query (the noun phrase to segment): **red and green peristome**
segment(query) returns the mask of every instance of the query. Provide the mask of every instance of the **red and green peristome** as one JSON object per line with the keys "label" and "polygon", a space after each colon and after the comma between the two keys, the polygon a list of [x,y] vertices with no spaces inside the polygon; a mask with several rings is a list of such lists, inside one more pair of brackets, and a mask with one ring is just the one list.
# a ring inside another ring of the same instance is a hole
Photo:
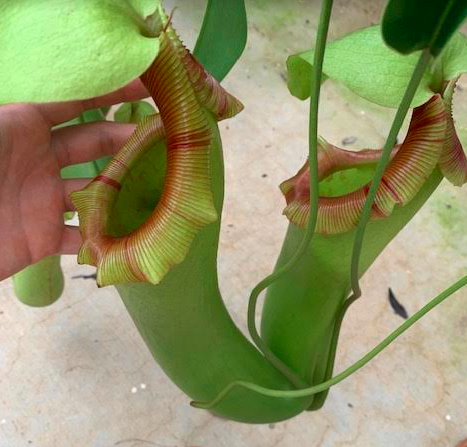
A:
{"label": "red and green peristome", "polygon": [[[414,109],[407,135],[403,143],[394,148],[391,160],[384,174],[373,205],[371,219],[379,219],[389,217],[396,205],[403,206],[412,200],[438,164],[445,177],[456,185],[461,185],[467,181],[467,159],[456,133],[452,116],[452,97],[456,80],[448,82],[443,99],[440,94],[435,95],[426,103]],[[316,232],[320,234],[334,234],[345,233],[356,226],[367,197],[369,186],[368,181],[353,191],[337,195],[320,194]],[[346,170],[375,165],[381,156],[381,150],[346,151],[320,139],[319,144],[319,181],[332,181],[334,175]],[[309,213],[309,168],[307,162],[295,176],[281,184],[280,188],[286,199],[287,205],[283,212],[291,222],[302,228],[306,226]]]}
{"label": "red and green peristome", "polygon": [[[241,111],[243,107],[241,103],[225,91],[215,79],[204,70],[181,43],[171,26],[160,33],[160,52],[152,65],[141,77],[158,107],[160,114],[144,118],[128,141],[106,168],[83,190],[72,194],[72,199],[79,213],[84,243],[79,253],[78,262],[97,266],[97,281],[100,286],[135,281],[146,281],[156,285],[173,266],[183,261],[197,232],[204,226],[218,219],[210,186],[210,169],[209,162],[212,139],[212,133],[207,114],[211,113],[218,120],[229,118]],[[129,234],[117,237],[108,234],[109,221],[112,209],[127,174],[143,154],[164,137],[167,147],[167,165],[163,192],[153,212],[143,224]]]}

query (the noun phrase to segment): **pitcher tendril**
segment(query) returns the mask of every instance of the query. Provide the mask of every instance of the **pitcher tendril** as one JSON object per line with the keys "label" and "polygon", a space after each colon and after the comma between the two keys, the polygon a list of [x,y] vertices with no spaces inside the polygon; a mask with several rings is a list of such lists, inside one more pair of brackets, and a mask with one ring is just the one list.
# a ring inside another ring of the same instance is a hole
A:
{"label": "pitcher tendril", "polygon": [[283,362],[278,358],[261,338],[256,328],[255,317],[257,301],[261,292],[289,271],[295,265],[299,262],[309,245],[314,233],[318,215],[318,109],[324,56],[333,0],[323,0],[316,40],[316,48],[312,81],[309,120],[309,152],[308,163],[311,174],[309,180],[309,188],[311,193],[310,204],[310,215],[305,235],[297,251],[287,264],[264,279],[253,289],[250,295],[248,309],[248,326],[249,332],[255,344],[264,354],[269,361],[297,387],[301,387],[304,382]]}

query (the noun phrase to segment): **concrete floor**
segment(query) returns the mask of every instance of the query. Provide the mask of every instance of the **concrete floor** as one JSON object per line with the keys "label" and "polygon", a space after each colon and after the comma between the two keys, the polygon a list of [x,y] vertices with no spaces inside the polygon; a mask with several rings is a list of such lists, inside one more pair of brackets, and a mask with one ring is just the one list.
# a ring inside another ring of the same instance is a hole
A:
{"label": "concrete floor", "polygon": [[[368,366],[332,390],[324,409],[315,413],[305,413],[286,423],[252,426],[224,421],[189,406],[189,400],[168,380],[150,356],[113,288],[97,289],[92,280],[72,279],[73,275],[92,273],[92,268],[77,266],[74,257],[63,257],[67,283],[63,298],[49,309],[30,309],[15,300],[11,280],[0,282],[0,447],[112,447],[184,447],[305,446],[334,447],[453,447],[467,436],[467,289],[458,293],[417,325]],[[250,13],[249,40],[245,54],[225,82],[225,87],[244,102],[246,109],[240,116],[222,125],[226,164],[226,196],[219,269],[222,290],[228,307],[241,328],[245,329],[247,298],[250,288],[272,269],[287,223],[280,213],[284,204],[277,185],[303,165],[307,144],[307,105],[289,96],[285,82],[285,56],[310,46],[316,29],[318,1],[249,0],[247,4]],[[390,285],[411,314],[467,271],[466,189],[455,188],[444,182],[420,213],[389,246],[363,279],[364,298],[352,307],[344,322],[336,370],[342,370],[369,350],[402,322],[387,303],[387,289]],[[357,137],[351,148],[382,146],[393,112],[364,103],[339,85],[328,82],[323,86],[320,133],[336,145],[347,137]],[[383,0],[336,0],[330,38],[379,21]],[[167,8],[179,3],[173,22],[191,47],[202,17],[203,0],[189,1],[166,1]],[[457,93],[455,114],[460,124],[467,123],[467,80],[463,82],[464,90]]]}

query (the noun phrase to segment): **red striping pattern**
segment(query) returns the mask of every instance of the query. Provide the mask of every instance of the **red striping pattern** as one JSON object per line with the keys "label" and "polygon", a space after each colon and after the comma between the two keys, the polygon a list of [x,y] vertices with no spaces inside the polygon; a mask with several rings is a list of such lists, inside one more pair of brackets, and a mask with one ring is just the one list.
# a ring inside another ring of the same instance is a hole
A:
{"label": "red striping pattern", "polygon": [[122,188],[121,187],[120,183],[111,178],[104,175],[99,175],[93,179],[93,182],[101,182],[106,184],[114,188],[118,191]]}
{"label": "red striping pattern", "polygon": [[391,214],[396,204],[403,205],[409,202],[416,194],[431,174],[438,162],[445,139],[446,125],[446,114],[443,101],[440,95],[435,95],[426,103],[414,109],[410,125],[405,139],[395,158],[391,162],[384,173],[383,180],[377,192],[375,199],[375,217],[385,217]]}
{"label": "red striping pattern", "polygon": [[[85,188],[72,194],[72,200],[78,211],[80,222],[80,228],[83,237],[84,243],[79,252],[78,262],[97,266],[99,261],[105,254],[113,239],[105,235],[104,231],[108,217],[111,212],[113,203],[119,191],[107,182],[93,181]],[[157,114],[143,119],[123,147],[102,172],[101,177],[107,177],[120,185],[128,170],[134,165],[141,154],[152,146],[153,142],[160,140],[164,134],[163,123]]]}
{"label": "red striping pattern", "polygon": [[195,59],[188,50],[185,50],[183,61],[186,67],[197,96],[206,108],[215,115],[217,120],[222,120],[233,116],[243,110],[243,105],[234,97],[226,92],[221,86]]}
{"label": "red striping pattern", "polygon": [[[425,104],[414,109],[407,136],[402,145],[394,149],[393,157],[388,165],[378,189],[372,209],[371,219],[388,217],[396,204],[403,205],[411,201],[434,170],[439,160],[442,149],[445,143],[446,129],[446,113],[444,103],[440,95],[435,95]],[[347,232],[356,226],[368,194],[369,183],[355,191],[338,197],[320,197],[316,232],[322,234],[333,234]],[[309,172],[307,162],[296,175],[282,184],[281,189],[286,199],[287,205],[284,212],[291,222],[302,228],[306,226],[309,214]],[[377,162],[381,155],[381,151],[373,151],[373,155],[366,151],[360,151],[349,155],[349,151],[345,151],[320,140],[319,173],[319,181],[334,172],[359,165]]]}
{"label": "red striping pattern", "polygon": [[[97,281],[99,285],[105,285],[133,281],[146,281],[157,284],[172,267],[184,259],[196,234],[201,228],[217,219],[211,188],[210,167],[210,157],[212,141],[211,114],[218,120],[233,116],[243,108],[240,102],[227,93],[195,60],[181,43],[167,20],[159,38],[160,44],[159,54],[151,66],[140,78],[150,92],[160,112],[160,116],[151,116],[140,124],[122,149],[97,179],[83,190],[73,194],[72,198],[79,212],[84,243],[79,254],[79,262],[97,265]],[[106,222],[118,193],[115,187],[123,181],[126,174],[142,153],[163,137],[166,139],[167,159],[166,179],[162,195],[154,211],[142,226],[124,237],[116,238],[105,235]]]}

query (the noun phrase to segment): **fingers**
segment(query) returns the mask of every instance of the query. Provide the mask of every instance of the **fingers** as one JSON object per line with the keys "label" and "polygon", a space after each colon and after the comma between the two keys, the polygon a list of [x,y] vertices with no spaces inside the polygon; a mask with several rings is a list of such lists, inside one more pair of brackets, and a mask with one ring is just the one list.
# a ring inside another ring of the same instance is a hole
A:
{"label": "fingers", "polygon": [[61,243],[58,254],[77,254],[83,242],[78,227],[69,226],[65,225],[62,235]]}
{"label": "fingers", "polygon": [[89,99],[76,101],[36,104],[37,108],[41,114],[49,123],[52,126],[65,122],[79,115],[86,110],[101,107],[109,106],[123,102],[139,100],[150,96],[140,79],[136,79],[126,86],[116,91],[106,95]]}
{"label": "fingers", "polygon": [[64,211],[75,211],[76,209],[72,203],[70,197],[71,193],[79,190],[84,188],[88,184],[90,183],[92,179],[69,179],[63,181],[64,193],[64,199],[65,207]]}
{"label": "fingers", "polygon": [[51,143],[52,148],[55,152],[60,168],[70,165],[95,160],[106,155],[114,155],[125,143],[134,130],[136,126],[132,124],[127,124],[101,121],[65,127],[53,131]]}

